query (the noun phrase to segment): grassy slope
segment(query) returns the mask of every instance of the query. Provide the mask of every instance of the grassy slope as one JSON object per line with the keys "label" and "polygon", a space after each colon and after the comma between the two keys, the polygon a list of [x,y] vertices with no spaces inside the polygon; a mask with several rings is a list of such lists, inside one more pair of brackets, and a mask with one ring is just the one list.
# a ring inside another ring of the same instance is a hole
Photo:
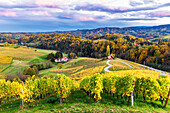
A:
{"label": "grassy slope", "polygon": [[[84,57],[80,57],[77,59],[73,59],[68,62],[63,64],[62,70],[67,69],[78,67],[82,66],[83,67],[75,72],[77,72],[81,71],[81,70],[89,68],[93,65],[96,65],[93,63],[97,63],[101,62],[99,60],[101,59],[96,59]],[[55,66],[52,68],[40,71],[39,74],[42,76],[47,75],[45,76],[54,75],[54,77],[57,73],[50,72],[53,70],[60,70],[56,67],[58,66]],[[68,76],[69,76],[74,73],[71,72],[73,71],[70,71],[62,73]],[[106,65],[104,64],[106,63],[102,64],[100,65]]]}
{"label": "grassy slope", "polygon": [[140,99],[135,100],[134,107],[131,107],[131,104],[126,102],[125,99],[118,98],[120,99],[118,99],[115,97],[108,95],[108,96],[103,94],[102,97],[102,98],[99,102],[99,103],[94,102],[93,99],[89,98],[84,92],[80,90],[75,90],[77,91],[73,91],[71,95],[66,99],[65,98],[62,105],[60,105],[59,100],[56,95],[54,95],[45,99],[41,100],[30,105],[25,105],[25,107],[23,110],[20,108],[21,102],[21,100],[14,101],[4,105],[0,106],[0,112],[5,113],[9,113],[7,112],[14,113],[14,112],[21,113],[33,113],[31,112],[39,113],[46,112],[44,113],[61,112],[120,112],[118,113],[127,112],[131,112],[129,113],[138,112],[148,113],[151,112],[166,112],[170,111],[170,105],[167,106],[167,108],[162,108],[161,102],[157,101],[151,102],[149,101],[145,102],[141,101],[141,97],[138,98]]}
{"label": "grassy slope", "polygon": [[[49,53],[54,52],[56,51],[52,50],[49,50],[37,49],[37,52],[34,52],[35,48],[21,48],[15,49],[11,47],[0,47],[0,52],[1,50],[0,54],[4,55],[4,54],[9,56],[16,57],[14,61],[10,67],[3,72],[1,73],[0,74],[14,74],[18,71],[23,72],[24,69],[29,66],[30,62],[36,61],[36,63],[47,61],[47,59],[46,58]],[[22,59],[17,59],[19,57]],[[67,56],[65,53],[64,56]],[[1,64],[0,66],[2,67]]]}

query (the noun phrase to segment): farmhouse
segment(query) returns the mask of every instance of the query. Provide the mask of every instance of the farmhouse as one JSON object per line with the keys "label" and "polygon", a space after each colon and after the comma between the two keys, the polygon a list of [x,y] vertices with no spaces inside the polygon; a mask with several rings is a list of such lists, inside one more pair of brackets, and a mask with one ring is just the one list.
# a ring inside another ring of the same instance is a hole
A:
{"label": "farmhouse", "polygon": [[55,62],[64,62],[68,61],[68,58],[64,56],[63,57],[56,59],[55,58]]}
{"label": "farmhouse", "polygon": [[112,54],[108,56],[107,59],[111,60],[113,58]]}

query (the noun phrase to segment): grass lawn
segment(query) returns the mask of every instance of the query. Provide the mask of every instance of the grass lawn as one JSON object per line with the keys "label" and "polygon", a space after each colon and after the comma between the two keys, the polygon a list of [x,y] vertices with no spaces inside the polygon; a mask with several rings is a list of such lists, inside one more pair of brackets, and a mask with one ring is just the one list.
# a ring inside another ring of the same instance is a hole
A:
{"label": "grass lawn", "polygon": [[61,105],[60,106],[59,98],[55,95],[53,95],[45,99],[37,101],[29,105],[26,105],[25,103],[25,108],[21,109],[20,107],[21,103],[21,100],[17,100],[12,102],[10,102],[1,106],[0,107],[0,112],[5,113],[30,113],[34,112],[35,113],[43,113],[41,112],[48,113],[52,113],[57,112],[55,113],[62,112],[60,113],[71,112],[69,113],[76,112],[80,113],[83,112],[89,112],[87,113],[96,112],[104,112],[108,113],[112,112],[112,113],[116,112],[121,113],[132,113],[136,112],[143,113],[154,113],[152,112],[159,113],[168,113],[169,110],[170,112],[170,106],[168,103],[167,108],[163,108],[160,101],[156,101],[150,102],[148,99],[147,102],[143,102],[141,98],[143,97],[139,97],[139,98],[134,100],[134,105],[135,106],[131,107],[131,103],[128,103],[124,98],[120,98],[120,96],[118,100],[116,96],[114,97],[110,95],[102,94],[102,98],[99,102],[99,103],[94,102],[94,100],[88,96],[87,95],[86,93],[81,90],[76,90],[72,92],[68,98],[63,100],[63,104]]}

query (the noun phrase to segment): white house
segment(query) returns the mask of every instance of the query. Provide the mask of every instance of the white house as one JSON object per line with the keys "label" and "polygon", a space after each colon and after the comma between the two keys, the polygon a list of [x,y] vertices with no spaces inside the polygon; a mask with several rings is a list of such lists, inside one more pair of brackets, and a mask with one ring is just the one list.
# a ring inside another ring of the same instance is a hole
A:
{"label": "white house", "polygon": [[64,56],[64,57],[56,59],[55,58],[55,62],[64,62],[68,61],[68,58]]}

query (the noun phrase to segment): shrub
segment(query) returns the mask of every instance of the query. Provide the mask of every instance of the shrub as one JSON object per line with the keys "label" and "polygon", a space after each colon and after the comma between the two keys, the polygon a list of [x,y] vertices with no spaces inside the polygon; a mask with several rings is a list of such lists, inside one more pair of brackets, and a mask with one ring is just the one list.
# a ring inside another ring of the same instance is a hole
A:
{"label": "shrub", "polygon": [[21,81],[25,82],[26,79],[32,77],[29,75],[20,75],[19,77]]}
{"label": "shrub", "polygon": [[64,64],[60,63],[56,65],[58,66],[57,67],[60,69],[64,66],[62,65]]}
{"label": "shrub", "polygon": [[47,69],[52,67],[52,63],[49,61],[41,63],[31,65],[30,67],[32,68],[35,67],[39,70]]}
{"label": "shrub", "polygon": [[32,78],[33,75],[37,75],[36,70],[35,72],[34,68],[28,67],[30,68],[26,68],[23,72],[24,75],[30,75]]}

